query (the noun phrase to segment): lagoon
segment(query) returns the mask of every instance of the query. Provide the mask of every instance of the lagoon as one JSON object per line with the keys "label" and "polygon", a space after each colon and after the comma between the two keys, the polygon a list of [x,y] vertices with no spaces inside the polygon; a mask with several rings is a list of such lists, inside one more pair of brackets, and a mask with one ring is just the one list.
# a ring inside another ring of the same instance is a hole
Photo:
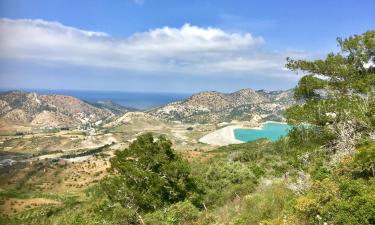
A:
{"label": "lagoon", "polygon": [[259,128],[240,128],[234,129],[234,135],[237,140],[243,141],[245,142],[252,141],[263,138],[266,138],[272,141],[275,141],[286,135],[291,128],[291,126],[285,123],[282,123],[269,121],[262,124],[263,125]]}

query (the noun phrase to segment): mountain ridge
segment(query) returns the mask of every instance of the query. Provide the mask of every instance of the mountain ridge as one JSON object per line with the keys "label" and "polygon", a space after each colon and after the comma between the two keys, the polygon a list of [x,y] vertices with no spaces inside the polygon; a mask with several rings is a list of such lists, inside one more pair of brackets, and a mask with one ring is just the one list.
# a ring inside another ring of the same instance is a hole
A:
{"label": "mountain ridge", "polygon": [[[194,94],[184,100],[172,102],[163,106],[143,111],[147,114],[157,119],[172,121],[178,121],[186,123],[210,123],[229,122],[233,120],[254,120],[258,122],[265,120],[270,120],[283,121],[283,113],[286,108],[295,103],[292,90],[280,91],[276,91],[254,90],[249,88],[230,93],[223,93],[216,91],[205,91]],[[123,115],[128,112],[134,112],[138,110],[120,105],[110,101],[101,101],[93,103],[87,102],[71,96],[56,94],[39,94],[31,92],[17,91],[0,92],[0,119],[15,123],[26,124],[37,127],[47,128],[78,127],[90,124],[95,126],[110,122],[111,118]]]}
{"label": "mountain ridge", "polygon": [[200,123],[213,122],[228,122],[232,120],[250,120],[254,119],[259,120],[264,120],[271,119],[280,121],[284,119],[282,115],[286,108],[296,103],[294,102],[292,89],[284,91],[276,91],[254,90],[249,88],[247,89],[242,89],[238,91],[230,93],[223,93],[215,91],[206,91],[197,93],[182,101],[174,102],[168,104],[164,106],[149,110],[147,112],[155,117],[166,120],[176,120],[184,122],[196,122]]}

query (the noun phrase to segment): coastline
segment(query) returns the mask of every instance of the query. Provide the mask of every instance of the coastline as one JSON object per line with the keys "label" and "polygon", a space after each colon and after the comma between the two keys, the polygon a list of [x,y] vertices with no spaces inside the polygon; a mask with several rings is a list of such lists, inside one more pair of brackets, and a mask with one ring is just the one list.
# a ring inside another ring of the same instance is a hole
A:
{"label": "coastline", "polygon": [[286,124],[288,123],[282,122],[270,121],[266,121],[256,126],[252,127],[248,127],[243,124],[228,125],[228,126],[221,128],[210,133],[200,138],[199,141],[200,142],[214,146],[223,146],[231,144],[235,144],[246,143],[243,141],[241,141],[235,138],[234,131],[236,129],[250,129],[259,130],[263,129],[263,125],[269,123]]}

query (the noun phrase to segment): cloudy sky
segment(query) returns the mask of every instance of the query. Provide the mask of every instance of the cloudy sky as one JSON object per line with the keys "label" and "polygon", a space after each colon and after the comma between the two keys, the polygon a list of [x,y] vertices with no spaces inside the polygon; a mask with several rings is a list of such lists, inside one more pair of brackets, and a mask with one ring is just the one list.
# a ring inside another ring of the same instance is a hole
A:
{"label": "cloudy sky", "polygon": [[0,89],[59,89],[82,90],[109,90],[190,93],[205,90],[215,90],[229,92],[244,88],[276,90],[294,87],[299,77],[284,68],[286,57],[305,59],[314,59],[323,57],[326,53],[337,50],[335,39],[361,33],[374,28],[375,14],[375,2],[371,0],[301,1],[241,1],[193,0],[189,1],[157,0],[125,0],[113,1],[85,0],[77,1],[63,0],[59,1],[41,0],[0,0]]}

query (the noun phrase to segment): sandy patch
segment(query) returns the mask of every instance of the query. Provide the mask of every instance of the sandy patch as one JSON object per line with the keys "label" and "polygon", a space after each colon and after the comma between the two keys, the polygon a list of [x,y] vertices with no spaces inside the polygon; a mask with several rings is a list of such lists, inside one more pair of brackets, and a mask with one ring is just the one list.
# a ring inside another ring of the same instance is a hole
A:
{"label": "sandy patch", "polygon": [[206,135],[199,139],[200,142],[216,146],[222,146],[232,144],[236,144],[243,143],[245,142],[236,139],[234,135],[234,129],[241,128],[243,127],[240,125],[230,125],[232,126],[227,126],[223,128],[217,130]]}

